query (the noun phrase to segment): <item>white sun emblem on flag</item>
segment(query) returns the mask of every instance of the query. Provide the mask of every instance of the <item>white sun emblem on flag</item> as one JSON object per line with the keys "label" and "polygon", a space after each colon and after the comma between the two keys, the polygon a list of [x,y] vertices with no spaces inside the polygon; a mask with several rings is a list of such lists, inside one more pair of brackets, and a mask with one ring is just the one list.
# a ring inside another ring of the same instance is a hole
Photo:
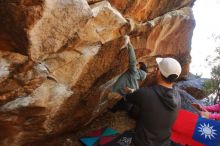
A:
{"label": "white sun emblem on flag", "polygon": [[211,140],[212,138],[215,139],[215,135],[217,135],[216,130],[213,129],[213,126],[210,126],[208,122],[207,126],[205,122],[202,126],[202,124],[199,125],[201,126],[197,128],[201,129],[198,131],[202,133],[200,134],[205,136],[205,139],[208,138]]}

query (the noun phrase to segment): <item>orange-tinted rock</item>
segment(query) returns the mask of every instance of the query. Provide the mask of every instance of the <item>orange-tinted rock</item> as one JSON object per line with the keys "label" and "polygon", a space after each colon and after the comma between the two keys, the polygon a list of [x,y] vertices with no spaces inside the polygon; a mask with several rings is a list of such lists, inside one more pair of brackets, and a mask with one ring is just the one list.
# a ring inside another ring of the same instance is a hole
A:
{"label": "orange-tinted rock", "polygon": [[25,55],[29,54],[27,49],[29,45],[29,38],[28,33],[27,31],[41,18],[43,10],[43,6],[44,4],[42,0],[20,0],[22,1],[13,0],[7,1],[9,0],[2,0],[0,4],[0,26],[1,24],[0,33],[0,42],[4,44],[6,48],[0,48],[2,51],[2,49],[7,50],[11,50],[15,52],[18,52]]}
{"label": "orange-tinted rock", "polygon": [[173,10],[175,10],[188,6],[192,6],[195,0],[153,0],[130,0],[132,1],[126,0],[109,0],[112,4],[115,7],[123,13],[126,17],[130,17],[134,19],[134,20],[141,21],[150,20],[162,15]]}
{"label": "orange-tinted rock", "polygon": [[0,51],[0,83],[2,82],[9,77],[10,72],[12,72],[18,68],[18,67],[22,65],[28,61],[28,57],[22,55],[17,53],[13,53],[5,51]]}
{"label": "orange-tinted rock", "polygon": [[142,50],[142,56],[141,60],[148,62],[149,67],[154,67],[155,63],[155,60],[149,59],[155,56],[170,56],[176,58],[181,64],[183,68],[183,71],[181,75],[183,77],[187,75],[189,71],[189,64],[191,59],[190,55],[191,47],[191,41],[194,25],[195,27],[195,21],[192,12],[192,10],[188,7],[181,9],[176,11],[170,12],[162,16],[155,19],[139,25],[136,24],[134,30],[131,34],[131,39],[134,45],[138,50]]}
{"label": "orange-tinted rock", "polygon": [[[24,0],[14,0],[8,1],[4,0],[0,2],[0,25],[1,23],[0,33],[0,130],[5,132],[0,134],[0,146],[6,146],[11,145],[15,146],[26,145],[35,141],[67,132],[77,130],[90,122],[112,104],[106,96],[111,91],[111,87],[117,79],[117,77],[127,69],[128,63],[128,57],[127,50],[122,48],[125,42],[124,34],[129,34],[132,42],[136,49],[135,50],[137,57],[148,64],[150,73],[154,69],[156,56],[172,56],[178,59],[183,67],[182,77],[188,73],[188,65],[190,61],[190,48],[192,33],[194,26],[194,21],[191,8],[183,6],[189,6],[194,2],[188,0],[171,3],[174,1],[154,1],[136,0],[132,1],[124,0],[119,1],[113,0],[106,1],[94,0]],[[178,10],[171,12],[174,8]]]}
{"label": "orange-tinted rock", "polygon": [[102,2],[96,3],[92,5],[90,5],[92,9],[93,15],[94,18],[90,19],[84,27],[83,29],[80,29],[79,34],[78,32],[80,38],[84,41],[93,42],[97,42],[101,41],[103,43],[113,40],[117,38],[121,35],[125,35],[120,33],[120,29],[125,25],[126,25],[127,21],[126,20],[118,11],[111,7],[110,3],[106,1],[104,1]]}
{"label": "orange-tinted rock", "polygon": [[153,31],[150,32],[147,42],[147,48],[152,48],[154,49],[153,54],[162,56],[167,55],[179,56],[183,54],[189,54],[191,46],[191,41],[193,30],[194,29],[187,29],[195,26],[194,18],[193,17],[192,10],[189,8],[186,8],[172,12],[169,13],[165,15],[161,19],[157,20],[158,18],[157,19],[150,22],[154,27]]}
{"label": "orange-tinted rock", "polygon": [[42,58],[49,53],[53,53],[57,51],[64,46],[67,41],[74,36],[78,28],[83,26],[86,22],[92,15],[91,10],[89,6],[85,0],[73,0],[75,1],[69,0],[62,1],[56,0],[52,1],[46,0],[36,0],[31,1],[24,1],[18,2],[16,1],[12,2],[4,1],[1,3],[0,11],[1,21],[0,20],[1,26],[0,32],[2,33],[1,38],[10,44],[14,49],[9,48],[8,50],[13,50],[21,53],[26,55],[28,54],[33,60],[37,60]]}

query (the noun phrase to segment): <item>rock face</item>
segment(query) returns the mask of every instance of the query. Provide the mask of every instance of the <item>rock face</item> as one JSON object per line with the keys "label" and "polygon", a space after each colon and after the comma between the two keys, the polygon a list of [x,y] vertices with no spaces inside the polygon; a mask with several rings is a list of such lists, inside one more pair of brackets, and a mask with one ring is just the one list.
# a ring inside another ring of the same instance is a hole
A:
{"label": "rock face", "polygon": [[128,58],[127,50],[122,48],[125,42],[124,35],[129,34],[132,42],[136,50],[136,54],[139,60],[148,63],[150,73],[155,63],[155,56],[172,56],[179,60],[183,68],[182,77],[186,76],[189,70],[188,66],[190,61],[191,38],[195,23],[191,8],[193,4],[194,0],[136,0],[132,1],[126,0],[112,0],[106,1],[93,0],[0,0],[0,59],[0,130],[5,132],[0,132],[0,146],[13,146],[28,145],[33,142],[52,136],[56,136],[65,132],[77,130],[87,124],[100,114],[107,107],[111,105],[106,96],[119,75],[126,70],[128,63]]}
{"label": "rock face", "polygon": [[178,82],[177,87],[182,89],[184,90],[192,96],[199,100],[204,98],[208,96],[208,94],[207,96],[204,90],[204,86],[205,82],[206,81],[209,79],[201,78],[192,74],[189,74],[185,80],[180,82]]}
{"label": "rock face", "polygon": [[195,103],[202,105],[203,105],[203,102],[201,101],[196,100],[195,98],[185,91],[183,90],[179,90],[179,91],[181,98],[181,108],[187,110],[198,114],[200,112],[190,104]]}
{"label": "rock face", "polygon": [[191,105],[193,103],[197,103],[201,105],[205,104],[202,102],[204,101],[200,101],[197,99],[202,99],[208,96],[205,93],[203,88],[205,80],[207,80],[208,79],[201,78],[197,76],[190,73],[189,73],[185,79],[186,80],[179,81],[175,86],[180,92],[179,91],[181,98],[181,108],[182,108],[195,113],[198,113],[198,110]]}

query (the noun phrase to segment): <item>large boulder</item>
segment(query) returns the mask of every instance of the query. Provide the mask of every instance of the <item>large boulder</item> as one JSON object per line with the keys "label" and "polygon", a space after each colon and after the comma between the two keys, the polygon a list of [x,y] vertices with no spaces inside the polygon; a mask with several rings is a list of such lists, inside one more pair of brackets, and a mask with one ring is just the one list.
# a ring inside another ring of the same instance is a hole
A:
{"label": "large boulder", "polygon": [[181,76],[183,77],[188,74],[188,65],[190,61],[190,51],[192,32],[194,28],[195,24],[191,8],[194,0],[176,1],[153,1],[137,0],[133,1],[125,0],[121,1],[77,0],[0,0],[0,7],[0,50],[0,131],[0,144],[2,146],[14,146],[27,145],[32,142],[61,134],[65,132],[77,130],[83,127],[90,122],[112,104],[106,97],[117,78],[121,74],[127,69],[128,63],[128,57],[127,50],[123,48],[125,41],[124,35],[130,35],[131,40],[136,49],[135,50],[138,60],[148,63],[150,73],[155,65],[155,56],[172,56],[179,60],[184,70]]}
{"label": "large boulder", "polygon": [[200,100],[208,96],[206,92],[205,94],[204,84],[205,86],[205,81],[209,80],[206,78],[202,78],[194,75],[190,73],[185,80],[180,81],[176,86],[181,89],[185,90],[188,93],[195,98]]}
{"label": "large boulder", "polygon": [[202,105],[203,105],[203,102],[195,99],[194,97],[185,91],[181,89],[179,89],[179,92],[181,100],[181,108],[187,110],[191,112],[193,112],[197,114],[199,114],[199,110],[192,106],[192,103],[196,103]]}

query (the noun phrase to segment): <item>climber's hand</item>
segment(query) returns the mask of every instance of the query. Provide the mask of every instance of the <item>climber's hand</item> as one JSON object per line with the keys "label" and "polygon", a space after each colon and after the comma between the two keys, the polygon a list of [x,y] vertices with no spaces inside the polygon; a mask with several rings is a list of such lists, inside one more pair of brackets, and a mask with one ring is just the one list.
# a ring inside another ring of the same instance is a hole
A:
{"label": "climber's hand", "polygon": [[130,44],[130,37],[126,35],[125,37],[124,35],[124,43],[122,47],[121,48],[121,49],[125,48],[128,44],[129,42]]}
{"label": "climber's hand", "polygon": [[201,105],[200,105],[196,103],[192,103],[191,105],[195,108],[201,111],[202,111],[202,109]]}
{"label": "climber's hand", "polygon": [[128,87],[125,87],[124,90],[126,94],[129,94],[134,92],[136,90]]}
{"label": "climber's hand", "polygon": [[203,111],[199,112],[199,113],[201,116],[201,117],[209,119],[209,117],[210,113],[208,112],[201,112]]}
{"label": "climber's hand", "polygon": [[131,33],[134,29],[135,28],[135,24],[134,20],[130,18],[126,18],[127,21],[119,30],[121,36]]}

